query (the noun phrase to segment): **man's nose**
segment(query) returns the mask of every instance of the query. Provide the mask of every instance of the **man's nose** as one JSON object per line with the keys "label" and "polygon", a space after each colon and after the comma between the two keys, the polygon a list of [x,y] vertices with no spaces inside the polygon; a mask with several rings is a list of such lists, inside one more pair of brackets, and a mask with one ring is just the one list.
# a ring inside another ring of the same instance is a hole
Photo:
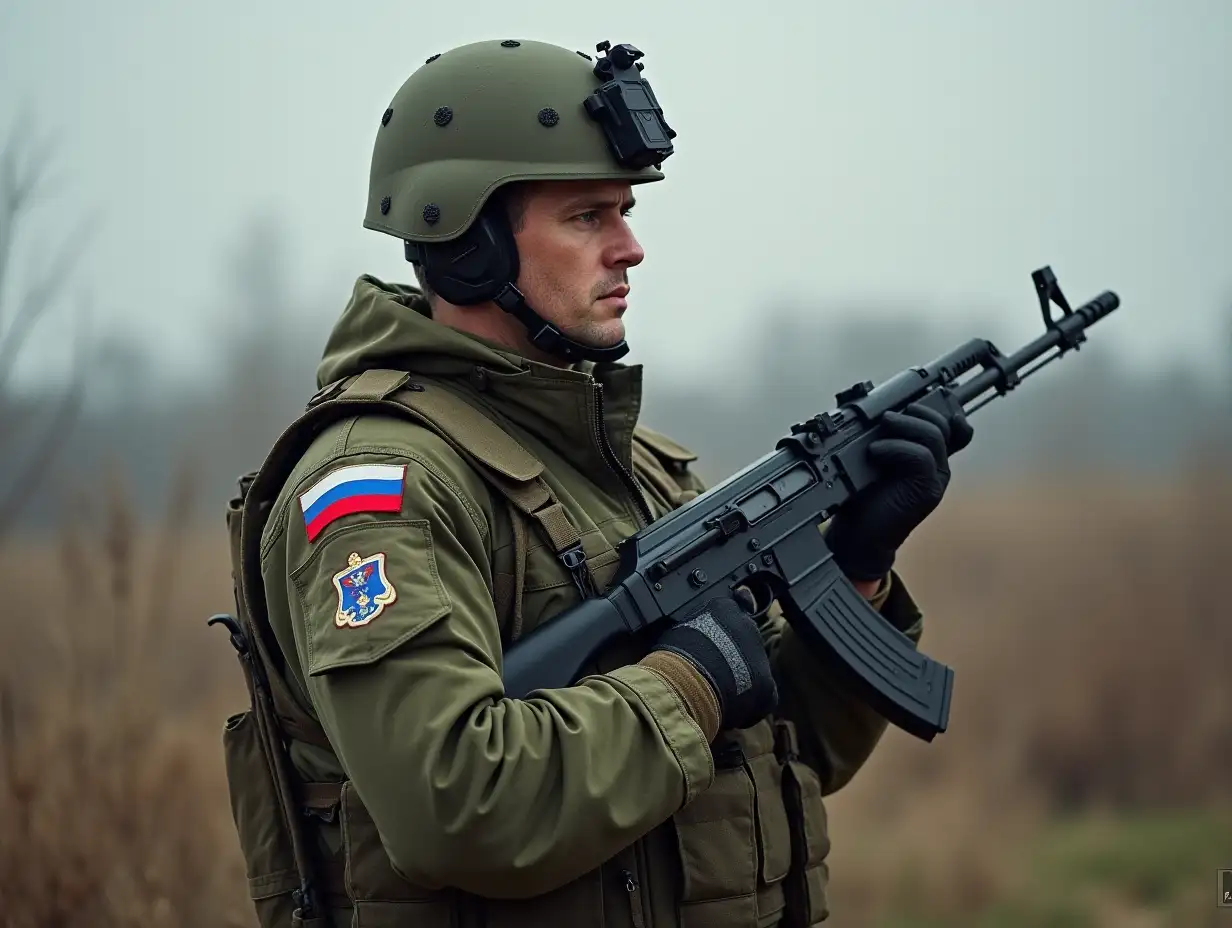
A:
{"label": "man's nose", "polygon": [[624,266],[629,267],[638,265],[644,260],[645,252],[626,221],[622,219],[618,235],[609,252],[608,263],[612,266]]}

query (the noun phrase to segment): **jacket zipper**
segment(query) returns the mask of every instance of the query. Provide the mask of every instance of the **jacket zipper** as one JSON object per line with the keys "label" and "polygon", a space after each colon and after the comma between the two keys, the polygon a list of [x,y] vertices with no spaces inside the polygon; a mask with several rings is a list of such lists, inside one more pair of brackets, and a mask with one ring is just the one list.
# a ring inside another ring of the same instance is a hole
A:
{"label": "jacket zipper", "polygon": [[639,514],[643,521],[642,528],[655,520],[636,481],[619,460],[611,446],[603,425],[604,401],[602,384],[595,383],[594,390],[595,404],[593,408],[592,425],[595,437],[602,453],[609,466],[620,478],[626,488],[631,494],[637,506]]}
{"label": "jacket zipper", "polygon": [[631,913],[635,928],[646,928],[639,883],[632,871],[625,869],[621,871],[621,875],[625,882],[625,888],[629,896]]}
{"label": "jacket zipper", "polygon": [[[606,462],[617,475],[634,500],[644,527],[653,521],[653,516],[636,481],[619,460],[608,439],[604,424],[604,398],[602,384],[595,383],[593,393],[595,400],[592,415],[592,427],[594,436]],[[629,898],[631,915],[635,928],[645,928],[647,922],[643,896],[638,879],[632,871],[625,869],[621,873]],[[636,866],[645,873],[645,867],[642,858],[642,848],[639,840],[634,849]]]}

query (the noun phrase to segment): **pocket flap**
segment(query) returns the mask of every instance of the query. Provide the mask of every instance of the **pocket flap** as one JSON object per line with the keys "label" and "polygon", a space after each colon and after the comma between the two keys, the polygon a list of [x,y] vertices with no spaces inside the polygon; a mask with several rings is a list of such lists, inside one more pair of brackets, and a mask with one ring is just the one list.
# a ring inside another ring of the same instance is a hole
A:
{"label": "pocket flap", "polygon": [[374,663],[450,613],[452,604],[439,576],[428,520],[397,520],[358,523],[344,527],[319,540],[309,559],[291,575],[301,603],[307,673],[317,675],[336,668]]}
{"label": "pocket flap", "polygon": [[634,438],[639,441],[652,451],[666,465],[674,465],[677,469],[698,459],[698,455],[677,443],[668,437],[642,425],[637,425],[634,430]]}
{"label": "pocket flap", "polygon": [[774,753],[767,753],[747,760],[754,784],[761,853],[761,879],[768,884],[776,883],[785,878],[790,868],[792,855],[790,826],[783,796],[783,769]]}

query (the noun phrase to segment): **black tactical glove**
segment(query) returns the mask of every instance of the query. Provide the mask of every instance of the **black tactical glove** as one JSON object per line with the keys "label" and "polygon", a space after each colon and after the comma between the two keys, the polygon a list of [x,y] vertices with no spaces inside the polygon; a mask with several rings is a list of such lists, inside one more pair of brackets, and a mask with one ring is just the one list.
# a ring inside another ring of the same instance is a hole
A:
{"label": "black tactical glove", "polygon": [[972,439],[973,429],[961,411],[949,418],[918,404],[910,404],[902,414],[887,411],[883,417],[886,435],[868,445],[869,458],[877,468],[880,478],[855,497],[833,517],[825,537],[839,567],[851,580],[868,581],[882,578],[893,565],[898,550],[912,531],[940,504],[950,479],[949,454],[964,448]]}
{"label": "black tactical glove", "polygon": [[719,702],[720,726],[726,730],[750,727],[773,711],[778,701],[778,692],[758,626],[749,614],[731,596],[720,596],[710,600],[691,612],[684,622],[670,626],[656,641],[655,650],[672,652],[682,657],[698,670],[710,685]]}

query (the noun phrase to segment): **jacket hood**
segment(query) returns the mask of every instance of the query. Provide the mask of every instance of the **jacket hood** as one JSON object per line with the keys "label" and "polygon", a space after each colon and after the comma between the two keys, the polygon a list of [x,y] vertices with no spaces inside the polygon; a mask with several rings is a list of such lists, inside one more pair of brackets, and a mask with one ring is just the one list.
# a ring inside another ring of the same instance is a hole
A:
{"label": "jacket hood", "polygon": [[350,300],[331,333],[317,371],[317,389],[372,368],[395,369],[453,384],[453,388],[482,401],[511,425],[537,437],[549,447],[561,449],[585,472],[603,472],[607,467],[599,432],[604,432],[615,454],[627,469],[631,468],[632,434],[641,409],[642,366],[585,361],[571,369],[530,360],[498,344],[433,321],[429,304],[418,287],[386,283],[366,274],[357,280]]}
{"label": "jacket hood", "polygon": [[463,375],[478,365],[495,372],[512,374],[527,369],[532,363],[496,344],[438,323],[432,319],[429,305],[421,290],[413,286],[383,282],[370,275],[363,275],[356,282],[350,299],[329,337],[317,373],[317,387],[357,374],[368,368],[391,368],[441,376]]}

